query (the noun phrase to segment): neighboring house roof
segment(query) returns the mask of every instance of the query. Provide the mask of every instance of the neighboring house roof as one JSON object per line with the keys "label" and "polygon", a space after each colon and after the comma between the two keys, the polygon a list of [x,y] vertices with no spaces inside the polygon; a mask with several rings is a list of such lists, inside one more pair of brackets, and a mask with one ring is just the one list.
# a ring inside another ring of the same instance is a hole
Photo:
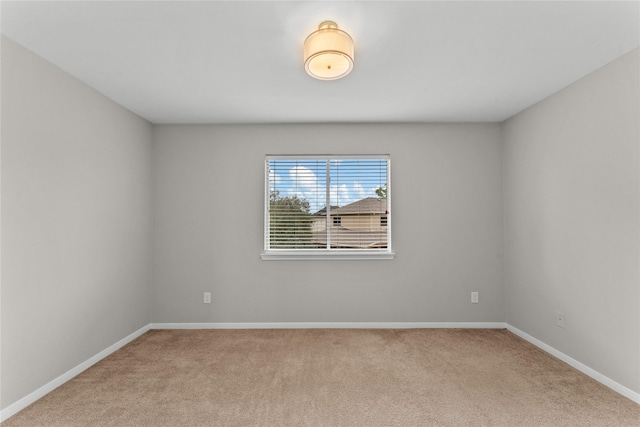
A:
{"label": "neighboring house roof", "polygon": [[387,214],[387,200],[383,198],[367,197],[369,198],[362,199],[337,209],[331,208],[331,214],[339,215],[362,214]]}
{"label": "neighboring house roof", "polygon": [[[325,207],[320,210],[314,213],[313,216],[326,216],[326,212],[327,208]],[[330,206],[330,209],[332,213],[336,210],[339,209],[339,206]]]}

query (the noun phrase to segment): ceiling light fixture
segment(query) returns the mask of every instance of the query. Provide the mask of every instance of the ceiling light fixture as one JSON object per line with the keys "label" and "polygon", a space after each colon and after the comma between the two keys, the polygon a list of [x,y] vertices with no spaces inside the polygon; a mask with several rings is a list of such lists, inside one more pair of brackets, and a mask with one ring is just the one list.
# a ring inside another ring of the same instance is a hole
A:
{"label": "ceiling light fixture", "polygon": [[337,24],[332,21],[324,21],[319,25],[318,30],[310,34],[306,39],[304,43],[304,57],[305,69],[308,74],[313,77],[320,80],[335,80],[344,77],[350,73],[353,68],[354,48],[353,41],[350,35],[339,29]]}

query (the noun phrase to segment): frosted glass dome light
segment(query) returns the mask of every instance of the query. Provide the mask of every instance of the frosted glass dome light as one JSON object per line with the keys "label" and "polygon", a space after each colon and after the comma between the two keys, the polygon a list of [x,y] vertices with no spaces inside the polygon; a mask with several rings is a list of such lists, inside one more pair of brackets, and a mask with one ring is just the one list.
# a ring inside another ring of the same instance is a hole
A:
{"label": "frosted glass dome light", "polygon": [[332,21],[324,21],[319,25],[318,30],[310,34],[306,39],[304,43],[304,57],[305,69],[308,74],[313,77],[320,80],[335,80],[346,76],[352,71],[354,62],[354,47],[352,38],[349,34],[339,29],[337,24]]}

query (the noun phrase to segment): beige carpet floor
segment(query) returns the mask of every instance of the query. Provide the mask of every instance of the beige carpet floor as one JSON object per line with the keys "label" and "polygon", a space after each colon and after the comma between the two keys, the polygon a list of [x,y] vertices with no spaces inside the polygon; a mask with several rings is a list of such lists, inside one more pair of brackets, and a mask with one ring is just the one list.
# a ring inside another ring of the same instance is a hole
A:
{"label": "beige carpet floor", "polygon": [[2,427],[39,426],[456,426],[640,426],[640,406],[616,393],[505,330],[422,329],[404,330],[152,330],[95,365],[3,423]]}

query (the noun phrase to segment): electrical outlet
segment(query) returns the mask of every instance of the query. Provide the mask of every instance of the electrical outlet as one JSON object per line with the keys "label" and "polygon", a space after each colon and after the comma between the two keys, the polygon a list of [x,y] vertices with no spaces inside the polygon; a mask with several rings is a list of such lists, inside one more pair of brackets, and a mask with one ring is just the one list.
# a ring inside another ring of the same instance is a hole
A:
{"label": "electrical outlet", "polygon": [[209,292],[204,292],[204,298],[203,302],[206,304],[210,304],[211,302],[211,293]]}
{"label": "electrical outlet", "polygon": [[565,328],[565,317],[564,313],[558,312],[557,310],[556,315],[556,325],[559,327]]}
{"label": "electrical outlet", "polygon": [[479,293],[477,292],[471,292],[471,303],[479,303]]}

